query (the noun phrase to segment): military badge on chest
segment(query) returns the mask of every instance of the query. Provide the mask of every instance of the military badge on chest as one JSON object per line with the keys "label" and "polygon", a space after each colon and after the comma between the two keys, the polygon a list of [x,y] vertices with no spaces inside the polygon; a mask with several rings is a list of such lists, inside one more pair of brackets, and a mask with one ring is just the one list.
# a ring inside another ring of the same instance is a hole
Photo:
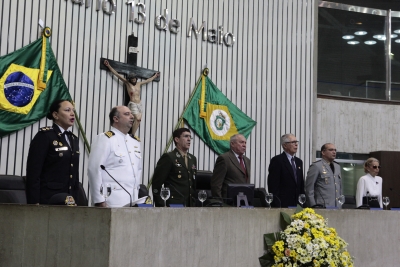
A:
{"label": "military badge on chest", "polygon": [[55,150],[56,152],[60,152],[58,153],[59,157],[63,157],[63,151],[67,151],[69,147],[63,146],[62,142],[55,140],[52,142],[55,147],[56,145]]}

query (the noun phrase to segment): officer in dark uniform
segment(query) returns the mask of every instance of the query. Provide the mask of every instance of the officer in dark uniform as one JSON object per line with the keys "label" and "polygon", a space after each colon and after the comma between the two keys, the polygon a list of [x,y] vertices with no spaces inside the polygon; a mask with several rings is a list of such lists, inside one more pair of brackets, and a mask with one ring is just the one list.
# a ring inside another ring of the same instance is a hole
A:
{"label": "officer in dark uniform", "polygon": [[47,118],[54,121],[53,127],[43,127],[35,136],[31,142],[27,162],[26,188],[27,204],[48,204],[51,197],[56,194],[61,193],[67,193],[77,200],[79,184],[79,142],[77,137],[67,129],[75,122],[74,106],[67,100],[56,100],[51,106]]}
{"label": "officer in dark uniform", "polygon": [[173,137],[176,148],[171,152],[163,154],[157,163],[152,182],[154,202],[156,206],[164,207],[164,201],[160,196],[160,191],[163,184],[170,189],[170,197],[167,201],[167,205],[172,204],[182,204],[188,207],[194,207],[196,202],[195,189],[195,182],[194,178],[197,171],[197,161],[196,157],[188,152],[189,148],[190,148],[191,138],[190,130],[186,128],[179,128],[173,132]]}

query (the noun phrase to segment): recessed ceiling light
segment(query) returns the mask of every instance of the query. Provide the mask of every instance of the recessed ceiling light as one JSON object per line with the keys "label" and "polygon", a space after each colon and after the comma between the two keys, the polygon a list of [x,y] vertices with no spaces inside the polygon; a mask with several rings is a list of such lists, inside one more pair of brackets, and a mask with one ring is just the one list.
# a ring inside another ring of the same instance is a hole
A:
{"label": "recessed ceiling light", "polygon": [[357,35],[365,35],[368,33],[365,31],[358,31],[353,34]]}
{"label": "recessed ceiling light", "polygon": [[400,43],[400,39],[396,39],[395,41],[396,43]]}
{"label": "recessed ceiling light", "polygon": [[377,43],[377,42],[373,40],[370,40],[363,42],[368,45],[373,45]]}
{"label": "recessed ceiling light", "polygon": [[355,37],[352,35],[344,35],[342,38],[346,40],[352,39]]}
{"label": "recessed ceiling light", "polygon": [[391,38],[395,38],[399,36],[396,34],[391,34]]}
{"label": "recessed ceiling light", "polygon": [[379,40],[383,40],[384,37],[385,39],[387,38],[383,35],[375,35],[372,37]]}
{"label": "recessed ceiling light", "polygon": [[351,45],[354,45],[359,44],[359,41],[348,41],[347,43]]}
{"label": "recessed ceiling light", "polygon": [[396,30],[395,29],[394,33],[400,34],[400,29]]}

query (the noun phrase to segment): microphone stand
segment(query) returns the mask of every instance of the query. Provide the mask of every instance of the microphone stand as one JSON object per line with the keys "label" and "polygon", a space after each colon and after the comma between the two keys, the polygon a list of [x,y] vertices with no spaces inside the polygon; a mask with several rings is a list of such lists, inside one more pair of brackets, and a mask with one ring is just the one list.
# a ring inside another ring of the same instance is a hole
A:
{"label": "microphone stand", "polygon": [[181,196],[182,196],[183,200],[183,204],[185,208],[186,206],[186,199],[182,193],[178,190],[177,190],[175,186],[169,183],[164,183],[166,187],[171,187]]}
{"label": "microphone stand", "polygon": [[109,173],[106,169],[104,165],[100,165],[101,169],[105,171],[120,187],[127,193],[128,193],[128,194],[130,198],[130,207],[132,207],[132,197],[130,193],[110,174]]}

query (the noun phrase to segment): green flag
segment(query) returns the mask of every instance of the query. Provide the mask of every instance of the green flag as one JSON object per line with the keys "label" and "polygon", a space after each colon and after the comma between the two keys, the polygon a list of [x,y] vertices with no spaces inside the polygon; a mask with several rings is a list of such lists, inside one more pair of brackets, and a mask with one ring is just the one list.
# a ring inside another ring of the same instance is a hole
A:
{"label": "green flag", "polygon": [[201,80],[199,81],[183,115],[183,117],[191,127],[209,147],[213,149],[216,153],[221,154],[229,151],[230,147],[229,141],[231,136],[238,133],[244,135],[247,139],[256,123],[256,122],[249,117],[237,107],[217,88],[207,76],[203,74]]}
{"label": "green flag", "polygon": [[44,117],[47,113],[51,104],[54,100],[61,99],[71,100],[71,97],[58,66],[47,37],[51,34],[47,33],[47,35],[24,47],[7,55],[0,57],[0,137],[4,136],[30,125]]}

